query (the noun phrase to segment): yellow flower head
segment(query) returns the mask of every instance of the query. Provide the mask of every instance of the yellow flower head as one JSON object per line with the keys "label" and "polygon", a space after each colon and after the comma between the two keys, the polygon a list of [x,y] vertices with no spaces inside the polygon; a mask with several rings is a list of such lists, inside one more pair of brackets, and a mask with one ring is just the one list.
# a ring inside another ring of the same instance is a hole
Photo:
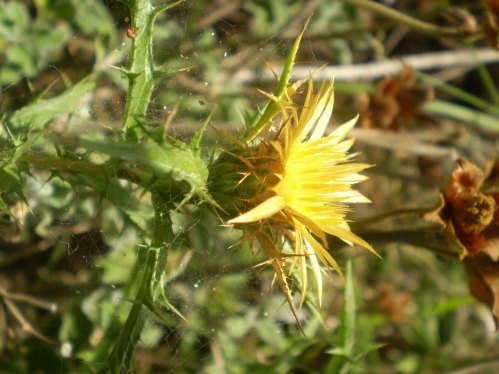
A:
{"label": "yellow flower head", "polygon": [[[250,165],[249,172],[259,170],[258,179],[261,185],[249,202],[254,207],[228,222],[244,228],[243,224],[258,222],[257,228],[249,230],[259,242],[273,263],[277,278],[286,293],[291,306],[290,292],[282,267],[288,265],[291,272],[298,268],[301,275],[301,304],[304,300],[307,289],[307,261],[309,261],[317,284],[319,304],[322,296],[322,282],[321,263],[327,268],[333,268],[342,276],[339,266],[327,249],[326,233],[336,236],[349,244],[357,244],[376,254],[370,245],[350,231],[345,216],[348,211],[347,203],[367,203],[368,199],[352,188],[353,184],[367,179],[358,173],[371,165],[350,162],[354,155],[347,153],[353,144],[353,139],[344,139],[355,124],[357,117],[342,125],[329,135],[324,136],[332,114],[334,99],[333,83],[323,83],[317,94],[313,94],[313,81],[309,77],[307,94],[303,106],[293,103],[292,96],[304,81],[297,82],[286,89],[282,99],[268,95],[280,108],[280,119],[268,132],[274,134],[271,139],[263,140],[251,156],[243,161]],[[288,256],[281,253],[274,235],[277,230],[294,246],[294,255]],[[262,165],[265,171],[262,176]]]}

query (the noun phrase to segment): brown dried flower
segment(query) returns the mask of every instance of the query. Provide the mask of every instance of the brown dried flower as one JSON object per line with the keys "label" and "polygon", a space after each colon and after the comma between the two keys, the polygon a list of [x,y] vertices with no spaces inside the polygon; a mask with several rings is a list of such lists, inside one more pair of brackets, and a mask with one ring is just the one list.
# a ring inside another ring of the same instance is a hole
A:
{"label": "brown dried flower", "polygon": [[442,193],[442,206],[427,217],[444,225],[450,239],[462,249],[461,258],[468,274],[471,292],[476,298],[489,306],[496,322],[496,327],[499,326],[499,200],[498,185],[499,179],[496,173],[499,168],[499,160],[486,181],[481,170],[471,163],[464,161],[460,161],[458,167],[454,170],[449,185]]}
{"label": "brown dried flower", "polygon": [[483,30],[486,42],[495,49],[499,49],[499,0],[485,0],[486,10],[486,17],[485,21],[483,25]]}
{"label": "brown dried flower", "polygon": [[363,97],[364,115],[361,123],[363,128],[378,128],[398,131],[402,128],[403,121],[414,117],[421,104],[434,98],[434,93],[431,87],[417,83],[415,79],[414,70],[406,65],[399,77],[387,77],[378,84],[375,93],[368,97]]}

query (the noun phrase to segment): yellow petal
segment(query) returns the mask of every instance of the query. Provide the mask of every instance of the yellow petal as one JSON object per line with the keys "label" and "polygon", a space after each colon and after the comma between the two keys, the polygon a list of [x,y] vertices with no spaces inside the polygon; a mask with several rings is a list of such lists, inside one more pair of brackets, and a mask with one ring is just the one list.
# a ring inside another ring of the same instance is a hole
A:
{"label": "yellow petal", "polygon": [[322,292],[323,286],[321,270],[316,254],[308,241],[305,241],[305,246],[307,249],[307,254],[309,254],[309,258],[311,263],[313,272],[316,279],[317,289],[318,301],[319,307],[321,306],[322,302]]}
{"label": "yellow petal", "polygon": [[323,93],[325,87],[325,83],[324,81],[316,97],[314,97],[312,101],[307,108],[305,106],[299,121],[300,122],[299,129],[299,133],[297,141],[303,141],[307,136],[317,125],[320,120],[324,118],[321,123],[324,122],[329,113],[329,118],[327,118],[327,122],[331,116],[332,110],[331,106],[330,114],[328,108],[328,103],[331,95],[333,95],[331,86],[331,90],[328,88],[324,94]]}
{"label": "yellow petal", "polygon": [[333,80],[329,85],[324,96],[324,100],[328,100],[319,118],[310,138],[311,141],[317,139],[322,138],[328,125],[333,111],[334,101],[334,93]]}
{"label": "yellow petal", "polygon": [[335,259],[331,256],[329,252],[308,233],[303,236],[305,236],[306,241],[310,243],[316,254],[319,258],[326,266],[330,266],[334,268],[338,273],[344,282],[344,277],[342,272],[338,264]]}
{"label": "yellow petal", "polygon": [[304,301],[306,296],[306,292],[308,285],[308,277],[306,264],[304,256],[306,255],[306,248],[304,251],[302,232],[300,228],[299,223],[293,218],[295,226],[295,257],[292,265],[290,268],[290,273],[292,273],[297,263],[299,263],[301,282],[301,298],[299,306],[302,307]]}
{"label": "yellow petal", "polygon": [[333,136],[338,138],[338,142],[343,140],[350,131],[352,130],[356,123],[358,119],[359,115],[358,115],[352,119],[339,127],[332,133],[327,137],[329,137]]}
{"label": "yellow petal", "polygon": [[337,237],[342,240],[349,244],[353,243],[363,247],[368,250],[372,253],[381,258],[381,256],[366,242],[355,234],[349,230],[341,228],[337,226],[322,226],[321,228],[326,232]]}
{"label": "yellow petal", "polygon": [[246,223],[258,221],[263,219],[268,218],[282,210],[286,206],[284,198],[278,195],[270,198],[266,200],[252,209],[236,218],[230,220],[227,222],[232,224],[236,223]]}
{"label": "yellow petal", "polygon": [[322,302],[322,276],[320,266],[313,248],[307,240],[304,240],[305,237],[311,237],[304,225],[300,223],[297,219],[293,218],[295,229],[296,241],[295,246],[300,248],[300,253],[301,257],[299,257],[301,269],[302,267],[301,274],[302,281],[300,307],[301,307],[305,299],[307,290],[308,282],[306,260],[307,258],[311,261],[312,268],[316,281],[319,307]]}

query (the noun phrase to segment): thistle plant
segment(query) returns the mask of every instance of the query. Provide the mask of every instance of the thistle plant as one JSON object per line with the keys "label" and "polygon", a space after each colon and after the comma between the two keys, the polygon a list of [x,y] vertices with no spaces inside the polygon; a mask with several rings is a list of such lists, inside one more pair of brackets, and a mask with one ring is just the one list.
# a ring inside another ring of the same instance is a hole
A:
{"label": "thistle plant", "polygon": [[[305,81],[299,81],[286,87],[281,98],[271,95],[267,95],[280,109],[280,117],[277,121],[270,120],[268,128],[261,130],[265,135],[258,145],[245,147],[239,156],[236,150],[232,150],[233,157],[239,158],[241,164],[239,188],[243,191],[253,191],[251,196],[244,196],[247,211],[227,222],[243,229],[246,240],[257,240],[273,265],[277,279],[298,322],[287,279],[289,275],[283,268],[288,267],[291,274],[296,267],[299,271],[301,282],[301,306],[306,298],[308,282],[308,260],[311,265],[317,288],[318,304],[322,304],[322,266],[336,270],[343,279],[341,268],[328,251],[327,234],[333,235],[352,245],[357,244],[376,254],[370,245],[352,232],[345,218],[349,203],[368,203],[368,199],[351,187],[367,178],[358,173],[370,165],[350,162],[354,154],[347,154],[354,140],[345,138],[356,122],[357,117],[340,126],[331,134],[324,136],[332,114],[334,99],[334,85],[323,83],[317,94],[313,94],[313,82],[311,77],[308,81],[308,90],[303,106],[293,103],[293,97]],[[294,246],[294,254],[284,254],[281,249],[286,239]],[[249,183],[255,185],[251,188],[244,186]]]}
{"label": "thistle plant", "polygon": [[[309,78],[307,98],[302,108],[293,102],[293,97],[305,81],[290,83],[291,72],[304,28],[291,49],[275,94],[268,94],[269,102],[264,112],[256,115],[245,136],[237,143],[245,146],[228,155],[248,167],[241,181],[241,169],[232,169],[225,152],[210,164],[201,157],[200,141],[209,119],[204,122],[188,144],[175,140],[168,141],[162,128],[152,128],[148,123],[148,108],[155,85],[173,72],[155,65],[153,61],[153,30],[155,17],[181,3],[176,1],[154,7],[150,0],[129,0],[124,2],[129,8],[132,20],[127,36],[131,39],[130,64],[119,69],[128,81],[128,92],[122,126],[117,139],[98,139],[83,136],[78,141],[87,152],[107,158],[103,164],[58,157],[50,152],[39,153],[31,143],[17,148],[12,160],[80,175],[93,188],[102,194],[106,187],[90,176],[98,175],[117,188],[116,179],[123,179],[138,186],[150,200],[154,211],[152,229],[147,236],[151,239],[139,244],[135,271],[124,294],[132,303],[124,324],[114,321],[93,359],[102,361],[100,373],[130,371],[134,351],[146,322],[153,315],[160,320],[165,320],[164,308],[177,315],[180,320],[185,318],[166,298],[163,287],[168,252],[174,241],[171,212],[188,203],[203,204],[223,217],[221,222],[243,229],[245,240],[257,239],[274,267],[278,279],[301,330],[288,278],[297,267],[301,276],[301,304],[305,299],[308,281],[307,272],[309,261],[316,280],[319,304],[322,300],[322,266],[331,267],[341,274],[340,267],[327,250],[326,233],[335,235],[351,244],[358,244],[373,252],[371,246],[351,232],[345,219],[346,209],[344,203],[369,201],[350,186],[365,179],[359,173],[369,165],[352,163],[347,152],[353,142],[344,138],[355,123],[355,119],[338,128],[333,134],[323,137],[331,117],[334,98],[333,85],[324,83],[317,94],[313,94],[313,81]],[[294,245],[293,257],[283,254],[282,247],[286,240]],[[19,122],[25,113],[16,113],[5,121],[8,126]],[[248,190],[249,196],[234,195],[234,191]],[[231,218],[227,215],[230,211],[243,214]],[[39,115],[40,126],[44,125]],[[280,115],[279,123],[274,119]],[[119,198],[111,195],[110,200]]]}
{"label": "thistle plant", "polygon": [[[40,277],[51,282],[51,271],[69,249],[71,237],[85,229],[106,228],[116,231],[113,237],[132,242],[128,257],[106,253],[97,259],[86,284],[92,289],[55,323],[59,335],[38,331],[15,303],[23,301],[54,314],[56,305],[8,291],[0,274],[0,351],[4,346],[5,314],[11,314],[23,330],[56,351],[65,365],[60,371],[114,373],[133,372],[138,349],[151,326],[174,338],[166,340],[172,355],[200,353],[209,345],[215,359],[211,372],[242,372],[238,355],[230,356],[234,341],[256,331],[257,341],[269,342],[284,364],[268,364],[266,357],[243,363],[246,370],[264,372],[293,372],[296,366],[314,344],[322,369],[329,373],[345,372],[356,366],[361,357],[377,347],[375,329],[381,318],[374,308],[360,308],[367,317],[358,320],[353,269],[383,266],[399,269],[400,262],[387,250],[386,261],[376,261],[383,241],[427,247],[442,258],[461,259],[474,282],[476,298],[487,303],[497,317],[497,255],[496,251],[498,203],[497,190],[498,165],[487,174],[467,165],[453,172],[450,187],[444,190],[439,205],[395,210],[352,222],[349,215],[357,204],[370,203],[368,169],[380,164],[379,157],[365,157],[369,162],[356,161],[360,154],[353,150],[358,115],[339,125],[332,119],[336,88],[333,76],[316,84],[316,70],[297,80],[293,76],[295,61],[308,21],[286,51],[287,57],[273,92],[260,92],[266,101],[264,108],[246,117],[242,132],[218,136],[215,144],[201,145],[212,116],[207,109],[188,137],[180,138],[167,131],[175,115],[171,113],[160,125],[152,120],[161,97],[156,95],[165,79],[174,79],[191,67],[155,63],[160,52],[153,39],[157,18],[176,9],[183,1],[122,0],[128,9],[129,58],[117,57],[110,68],[125,80],[126,100],[120,126],[102,131],[80,131],[58,121],[61,131],[50,125],[62,117],[72,124],[77,113],[86,111],[85,96],[95,89],[104,58],[99,55],[93,73],[73,85],[66,76],[64,92],[47,100],[44,92],[30,104],[10,113],[0,114],[0,234],[6,217],[20,233],[31,224],[30,218],[47,185],[66,199],[54,208],[55,213],[46,219],[45,210],[37,215],[51,224],[71,225],[69,210],[80,225],[85,219],[97,221],[107,214],[126,223],[80,227],[48,244],[54,248]],[[219,282],[226,290],[218,296],[214,285],[198,287],[184,266],[197,251],[201,272],[223,274],[224,268],[217,263],[219,253],[203,252],[210,235],[205,232],[199,240],[192,232],[206,230],[207,223],[224,233],[223,254],[232,261],[235,284],[242,266],[232,257],[245,255],[252,259],[244,265],[246,280],[237,285],[269,302],[277,302],[280,315],[255,321],[254,316],[262,310],[244,303],[244,294],[227,301],[232,285]],[[436,27],[370,1],[347,0],[337,3],[348,11],[360,6],[431,35],[457,37],[464,34],[454,27]],[[212,315],[213,310],[191,313],[200,297],[236,305],[233,310],[252,309],[242,318],[228,319],[222,310],[210,329],[199,315]],[[396,102],[396,113],[412,95],[398,95],[399,86],[388,82],[377,91],[379,101],[370,106],[377,119],[387,119],[383,104]],[[386,219],[422,215],[438,224],[432,226],[421,218],[412,230],[365,230],[366,226]],[[333,298],[342,302],[338,328],[320,317]],[[131,266],[122,271],[115,290],[114,279],[105,283],[100,267],[122,267],[121,260]],[[363,248],[361,261],[346,261],[337,249],[355,246]],[[393,289],[385,287],[387,297],[378,303],[387,308],[408,299],[389,294]],[[462,298],[434,308],[439,314],[471,302]],[[259,286],[248,285],[252,266],[271,271],[254,274]],[[262,279],[268,280],[277,292],[265,295]],[[425,104],[426,96],[411,107],[411,117]],[[338,287],[332,299],[328,291],[336,284],[328,279],[335,272]],[[193,29],[201,3],[183,31]],[[90,195],[90,214],[78,211]],[[396,321],[407,317],[400,309],[392,312]],[[367,147],[361,149],[362,155],[380,155]],[[389,129],[400,131],[408,116]],[[10,79],[0,66],[0,84]],[[357,189],[359,183],[366,181],[366,196]],[[60,40],[70,39],[67,31],[58,30]],[[205,261],[214,261],[216,270],[204,268]],[[231,357],[232,365],[218,362],[223,356]],[[109,252],[117,252],[123,243],[119,240]],[[45,26],[31,29],[32,34],[41,34]],[[495,123],[487,123],[486,131],[497,130]],[[35,196],[27,186],[38,182]],[[275,1],[273,11],[289,1]],[[231,328],[247,326],[230,336]],[[181,229],[182,224],[190,220],[195,223]],[[429,111],[441,110],[442,106],[430,107]],[[119,210],[115,217],[105,211]],[[1,254],[0,269],[6,267]],[[189,295],[184,298],[174,287]],[[388,99],[379,93],[394,95]],[[192,370],[201,370],[197,362]],[[488,106],[490,114],[498,112]]]}
{"label": "thistle plant", "polygon": [[[11,164],[12,172],[9,178],[16,183],[16,161],[36,166],[47,167],[58,172],[69,172],[85,180],[88,186],[109,196],[110,200],[120,205],[125,191],[116,183],[116,179],[124,179],[141,187],[151,200],[154,211],[153,228],[148,234],[149,240],[139,244],[135,271],[125,292],[125,297],[130,298],[132,305],[127,318],[123,326],[117,321],[109,328],[109,332],[100,344],[95,359],[101,361],[101,372],[119,372],[130,370],[134,351],[145,323],[152,312],[162,319],[161,306],[165,306],[182,318],[181,314],[167,301],[162,288],[165,266],[169,249],[173,241],[172,223],[169,212],[195,197],[200,201],[212,202],[206,191],[208,168],[200,156],[199,144],[204,127],[202,127],[189,144],[167,142],[164,133],[149,128],[147,117],[147,110],[154,87],[163,78],[173,73],[156,66],[153,62],[153,35],[154,21],[158,15],[178,5],[180,1],[154,6],[150,0],[128,0],[123,2],[128,6],[131,16],[131,26],[129,36],[132,40],[130,66],[119,69],[128,79],[128,96],[119,140],[98,140],[86,138],[77,139],[88,153],[99,154],[109,159],[104,163],[95,163],[55,156],[53,148],[51,154],[37,152],[37,142],[25,143],[20,146],[22,133],[18,132],[23,122],[30,121],[32,130],[37,126],[41,128],[50,120],[65,110],[72,96],[76,102],[92,85],[86,82],[79,83],[60,97],[35,104],[4,118],[3,124],[12,137],[13,146],[10,153],[4,152],[4,160]],[[12,215],[5,203],[1,200],[0,208]],[[3,174],[9,167],[2,167]],[[45,110],[52,105],[51,112]],[[17,193],[22,197],[20,188]],[[50,136],[45,132],[48,141]]]}

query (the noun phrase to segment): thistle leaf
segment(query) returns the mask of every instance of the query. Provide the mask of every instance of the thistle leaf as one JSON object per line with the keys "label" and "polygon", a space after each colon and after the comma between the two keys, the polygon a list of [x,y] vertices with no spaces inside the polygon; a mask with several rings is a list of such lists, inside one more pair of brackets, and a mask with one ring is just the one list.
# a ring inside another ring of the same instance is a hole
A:
{"label": "thistle leaf", "polygon": [[[18,170],[16,164],[8,164],[0,168],[0,194],[4,192],[9,193],[13,193],[17,195],[25,204],[27,204],[27,200],[22,191],[22,185]],[[5,211],[7,214],[11,215],[11,214],[3,201],[3,199],[0,203],[0,209]]]}
{"label": "thistle leaf", "polygon": [[151,140],[140,144],[124,142],[104,141],[99,142],[87,140],[83,140],[82,145],[90,150],[100,152],[124,161],[132,161],[140,164],[154,174],[156,186],[162,184],[169,185],[174,181],[187,183],[190,189],[185,198],[184,202],[196,194],[204,201],[211,202],[211,199],[205,190],[208,177],[208,169],[204,162],[195,151],[186,146],[166,144],[161,145]]}
{"label": "thistle leaf", "polygon": [[337,373],[348,372],[348,370],[354,357],[355,336],[356,326],[356,310],[355,293],[352,274],[352,265],[350,260],[346,265],[345,278],[345,285],[343,293],[343,302],[340,327],[338,333],[338,339],[336,347],[334,350],[330,351],[334,355],[328,366],[327,373]]}
{"label": "thistle leaf", "polygon": [[95,83],[84,79],[71,87],[58,96],[50,99],[36,101],[26,106],[7,116],[5,120],[13,132],[39,129],[53,119],[62,115],[66,115],[76,110],[78,104],[83,96],[88,92],[93,89]]}
{"label": "thistle leaf", "polygon": [[[274,95],[276,98],[280,99],[284,92],[286,87],[289,83],[291,76],[291,72],[295,62],[295,58],[303,35],[309,22],[310,18],[309,18],[304,25],[301,31],[295,40],[288,56]],[[270,101],[266,106],[263,112],[259,112],[255,117],[252,124],[250,125],[248,134],[245,138],[248,142],[253,140],[262,130],[268,123],[281,109],[279,105],[276,101]]]}

